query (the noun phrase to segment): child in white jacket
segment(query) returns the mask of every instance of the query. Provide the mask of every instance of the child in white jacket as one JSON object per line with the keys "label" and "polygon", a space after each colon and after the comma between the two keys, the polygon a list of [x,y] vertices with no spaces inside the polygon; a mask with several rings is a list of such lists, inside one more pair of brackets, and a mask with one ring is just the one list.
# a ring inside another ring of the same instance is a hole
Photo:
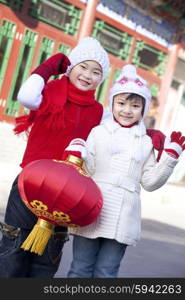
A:
{"label": "child in white jacket", "polygon": [[119,77],[114,84],[110,92],[109,102],[112,113],[112,118],[106,120],[100,125],[92,129],[86,143],[80,139],[73,140],[66,149],[66,153],[77,151],[85,161],[85,167],[102,191],[104,201],[102,210],[96,221],[89,225],[84,227],[71,228],[70,231],[74,236],[73,245],[73,258],[69,272],[67,277],[81,277],[85,278],[92,277],[117,277],[119,267],[127,246],[136,244],[140,238],[141,222],[140,184],[146,191],[153,191],[163,186],[172,173],[174,168],[178,161],[178,157],[185,148],[185,139],[180,132],[173,132],[166,148],[163,152],[159,162],[156,161],[151,138],[147,136],[143,118],[147,114],[151,98],[151,94],[145,80],[138,75],[134,66],[128,65],[123,68]]}

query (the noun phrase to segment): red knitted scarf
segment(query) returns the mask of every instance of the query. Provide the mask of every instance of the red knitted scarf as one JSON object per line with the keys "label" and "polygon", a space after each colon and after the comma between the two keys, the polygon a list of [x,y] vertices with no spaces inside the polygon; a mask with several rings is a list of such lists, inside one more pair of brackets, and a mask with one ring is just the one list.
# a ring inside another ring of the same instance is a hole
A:
{"label": "red knitted scarf", "polygon": [[18,134],[24,131],[28,132],[30,127],[36,119],[41,115],[48,115],[47,120],[47,127],[51,127],[57,129],[61,129],[61,123],[65,128],[64,119],[64,112],[63,108],[67,101],[75,103],[81,106],[89,106],[95,104],[95,99],[94,95],[96,90],[83,91],[77,88],[70,82],[68,77],[64,76],[62,78],[50,81],[46,86],[43,91],[43,97],[42,102],[38,110],[36,111],[31,110],[29,115],[25,115],[15,118],[16,123],[16,127],[14,129],[14,133]]}

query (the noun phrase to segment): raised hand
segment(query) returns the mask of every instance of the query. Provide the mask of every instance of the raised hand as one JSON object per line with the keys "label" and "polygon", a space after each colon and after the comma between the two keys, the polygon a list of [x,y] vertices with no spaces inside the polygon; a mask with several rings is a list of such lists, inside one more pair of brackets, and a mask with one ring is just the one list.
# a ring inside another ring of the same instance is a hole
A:
{"label": "raised hand", "polygon": [[50,76],[54,76],[65,73],[67,69],[67,67],[71,64],[70,61],[67,56],[62,53],[57,53],[49,58],[37,67],[32,73],[33,74],[37,74],[41,76],[44,79],[45,83],[47,82]]}
{"label": "raised hand", "polygon": [[178,158],[182,152],[183,151],[185,150],[185,136],[183,136],[181,132],[179,132],[173,131],[170,137],[170,141],[167,143],[165,143],[165,148],[164,150],[170,155],[176,158]]}

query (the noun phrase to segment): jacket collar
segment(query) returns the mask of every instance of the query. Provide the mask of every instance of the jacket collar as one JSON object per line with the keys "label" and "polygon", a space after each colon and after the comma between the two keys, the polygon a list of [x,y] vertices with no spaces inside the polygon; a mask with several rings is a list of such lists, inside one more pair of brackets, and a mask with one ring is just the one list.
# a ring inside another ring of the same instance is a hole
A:
{"label": "jacket collar", "polygon": [[119,125],[119,123],[114,120],[112,116],[111,117],[106,119],[106,120],[102,122],[102,125],[111,133],[113,133],[117,131],[118,130],[125,130],[129,131],[134,132],[136,136],[145,135],[146,135],[146,128],[142,119],[137,125],[130,127],[123,127]]}

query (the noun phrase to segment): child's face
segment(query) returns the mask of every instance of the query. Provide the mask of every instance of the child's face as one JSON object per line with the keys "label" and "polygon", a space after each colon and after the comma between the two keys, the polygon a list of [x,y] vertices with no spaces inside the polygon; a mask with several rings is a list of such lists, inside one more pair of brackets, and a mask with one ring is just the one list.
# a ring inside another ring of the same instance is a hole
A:
{"label": "child's face", "polygon": [[93,90],[98,86],[101,81],[102,77],[102,71],[101,67],[97,62],[93,61],[85,61],[80,63],[73,68],[69,74],[69,78],[72,83],[79,89],[84,91]]}
{"label": "child's face", "polygon": [[136,96],[136,97],[132,99],[128,99],[126,98],[130,95],[129,94],[124,94],[119,94],[114,97],[113,102],[113,114],[115,118],[121,125],[126,126],[130,125],[140,120],[141,120],[142,116],[143,103],[141,99]]}

